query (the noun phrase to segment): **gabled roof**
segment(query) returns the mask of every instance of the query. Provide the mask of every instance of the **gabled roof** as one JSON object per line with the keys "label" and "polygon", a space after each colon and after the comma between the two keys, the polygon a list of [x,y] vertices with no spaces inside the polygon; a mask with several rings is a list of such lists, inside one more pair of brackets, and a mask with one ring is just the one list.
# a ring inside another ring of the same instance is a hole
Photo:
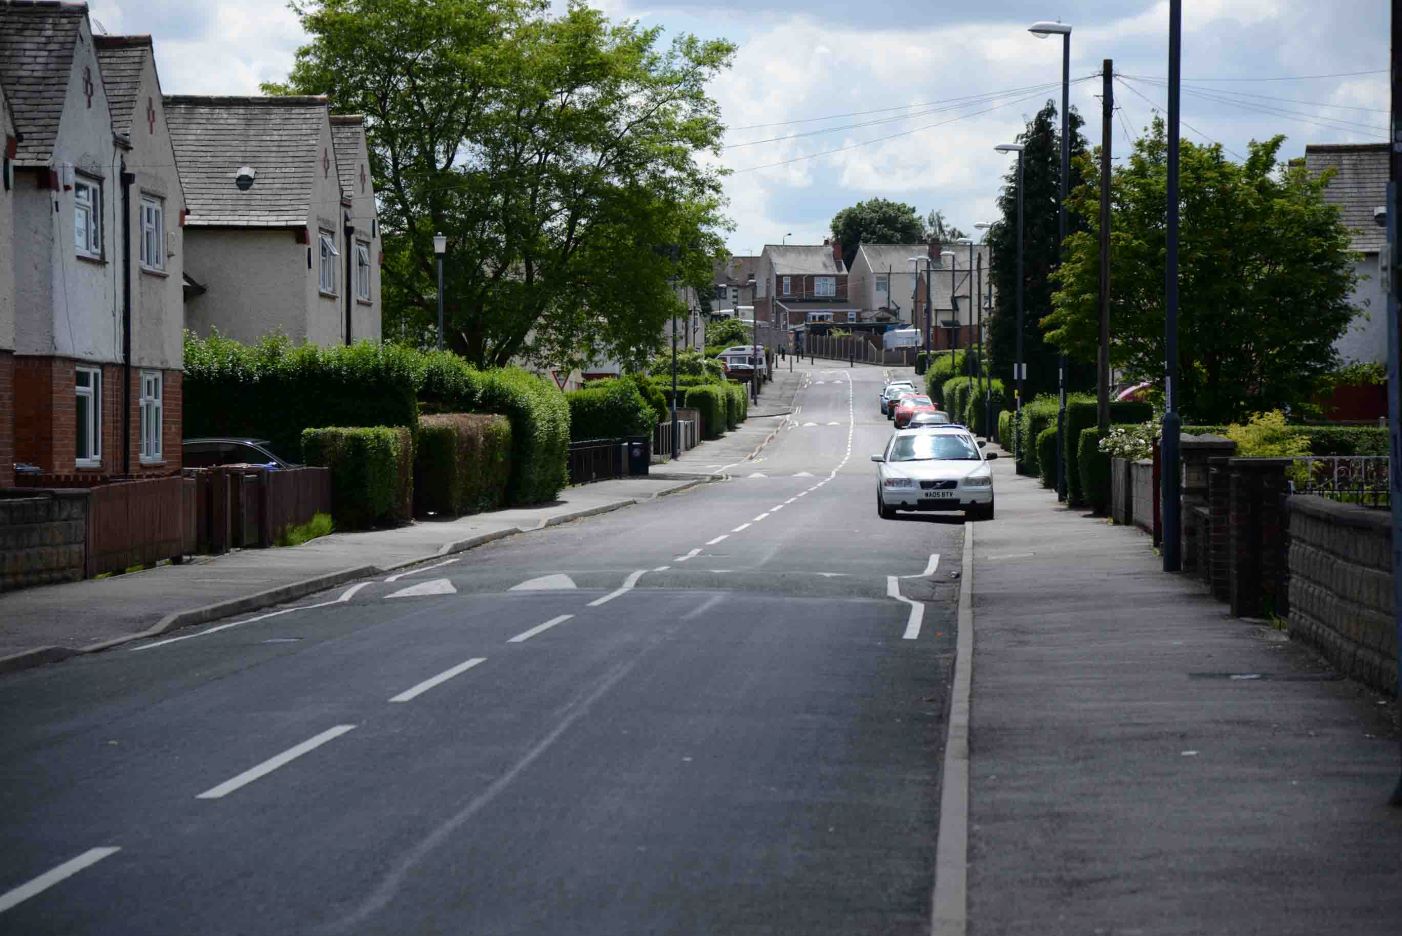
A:
{"label": "gabled roof", "polygon": [[[928,245],[921,243],[913,244],[860,244],[858,248],[858,257],[864,257],[869,268],[874,272],[887,273],[910,273],[915,266],[908,261],[913,257],[927,257]],[[852,266],[856,266],[856,258]]]}
{"label": "gabled roof", "polygon": [[763,252],[769,256],[776,275],[840,275],[849,272],[840,258],[834,256],[833,248],[829,245],[766,245]]}
{"label": "gabled roof", "polygon": [[1324,196],[1326,202],[1339,206],[1341,219],[1353,234],[1351,249],[1362,252],[1378,252],[1386,241],[1386,230],[1374,223],[1373,209],[1385,205],[1389,171],[1388,164],[1388,144],[1306,145],[1305,165],[1311,175],[1318,176],[1328,169],[1334,169],[1336,173],[1325,189]]}
{"label": "gabled roof", "polygon": [[358,166],[361,141],[364,135],[364,115],[332,115],[330,119],[333,144],[336,156],[340,184],[343,194],[353,197],[359,194]]}
{"label": "gabled roof", "polygon": [[[188,209],[190,226],[242,227],[299,227],[307,222],[318,163],[321,130],[328,120],[327,98],[318,96],[288,97],[221,97],[165,96],[165,112]],[[248,189],[240,189],[235,176],[244,165],[255,169],[256,176]]]}
{"label": "gabled roof", "polygon": [[22,165],[44,164],[49,161],[56,138],[66,96],[76,43],[87,14],[86,4],[58,2],[54,0],[0,0],[0,82],[5,86],[17,131],[23,138],[18,147],[16,160]]}
{"label": "gabled roof", "polygon": [[759,258],[755,256],[731,255],[728,259],[715,261],[713,265],[713,279],[717,284],[736,285],[745,285],[755,279]]}
{"label": "gabled roof", "polygon": [[132,128],[143,69],[147,56],[154,54],[150,35],[126,36],[110,36],[96,35],[93,39],[108,100],[114,132],[128,134]]}

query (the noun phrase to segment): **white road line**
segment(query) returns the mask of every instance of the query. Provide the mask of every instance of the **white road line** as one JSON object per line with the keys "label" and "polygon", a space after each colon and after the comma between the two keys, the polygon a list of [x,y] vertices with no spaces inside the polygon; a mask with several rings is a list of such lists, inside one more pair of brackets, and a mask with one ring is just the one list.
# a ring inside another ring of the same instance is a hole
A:
{"label": "white road line", "polygon": [[198,795],[199,799],[216,799],[221,798],[247,785],[336,738],[354,729],[356,725],[337,725],[313,737]]}
{"label": "white road line", "polygon": [[970,704],[974,637],[972,602],[974,583],[974,525],[966,523],[957,622],[958,631],[941,789],[940,819],[937,839],[935,884],[933,898],[933,936],[963,936],[967,931],[967,892]]}
{"label": "white road line", "polygon": [[201,637],[231,628],[298,611],[315,609],[346,602],[358,592],[370,583],[362,582],[350,586],[337,598],[331,601],[282,609],[242,620],[212,627],[198,633],[175,637],[131,648],[131,652],[138,652],[182,641]]}
{"label": "white road line", "polygon": [[744,523],[737,527],[732,530],[731,533],[736,533],[741,532],[751,526],[751,523]]}
{"label": "white road line", "polygon": [[424,681],[392,697],[388,701],[392,703],[402,703],[410,701],[423,693],[452,678],[485,662],[487,658],[472,658]]}
{"label": "white road line", "polygon": [[777,511],[781,510],[786,506],[786,502],[774,506],[770,508],[769,513],[777,512]]}
{"label": "white road line", "polygon": [[889,597],[910,605],[910,610],[906,628],[902,639],[913,640],[918,638],[923,620],[924,607],[923,603],[905,597],[900,594],[898,578],[894,576],[887,576],[887,593]]}
{"label": "white road line", "polygon": [[559,616],[519,634],[509,639],[508,642],[515,643],[523,642],[572,618],[575,615],[569,614]]}
{"label": "white road line", "polygon": [[0,912],[6,911],[57,884],[80,871],[121,850],[120,847],[109,846],[93,848],[61,864],[26,883],[0,895]]}
{"label": "white road line", "polygon": [[768,511],[759,515],[752,519],[751,523],[757,522],[761,521],[770,515]]}
{"label": "white road line", "polygon": [[456,594],[456,589],[448,578],[438,578],[407,586],[385,596],[387,599],[444,595],[449,594]]}
{"label": "white road line", "polygon": [[930,555],[927,565],[921,573],[903,576],[900,578],[907,578],[928,577],[934,574],[938,567],[941,554],[935,553]]}
{"label": "white road line", "polygon": [[682,556],[674,557],[674,562],[684,562],[697,556],[701,552],[701,548],[698,547],[683,555]]}
{"label": "white road line", "polygon": [[430,565],[410,570],[397,573],[383,580],[387,583],[393,583],[405,577],[451,564],[461,561],[461,557],[455,557]]}
{"label": "white road line", "polygon": [[652,572],[662,572],[672,568],[668,565],[663,565],[653,569]]}
{"label": "white road line", "polygon": [[589,608],[600,606],[626,593],[634,588],[637,582],[648,570],[637,570],[629,574],[620,588],[588,603]]}
{"label": "white road line", "polygon": [[709,546],[717,544],[728,538],[729,534],[723,534],[708,541],[705,545]]}

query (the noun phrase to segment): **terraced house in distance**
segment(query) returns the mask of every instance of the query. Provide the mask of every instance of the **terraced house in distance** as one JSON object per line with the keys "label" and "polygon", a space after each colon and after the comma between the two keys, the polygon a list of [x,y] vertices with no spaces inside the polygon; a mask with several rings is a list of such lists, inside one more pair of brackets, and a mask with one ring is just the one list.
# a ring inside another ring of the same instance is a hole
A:
{"label": "terraced house in distance", "polygon": [[182,361],[180,281],[183,257],[178,220],[186,206],[171,150],[149,37],[94,37],[85,3],[0,1],[0,82],[7,104],[5,209],[0,209],[0,268],[0,347],[13,348],[12,364],[1,363],[1,389],[0,422],[13,437],[14,470],[0,462],[0,485],[14,473],[21,484],[88,485],[111,478],[167,475],[179,472]]}
{"label": "terraced house in distance", "polygon": [[252,97],[169,96],[166,100],[177,162],[190,206],[186,222],[185,325],[198,334],[218,333],[249,344],[273,333],[325,346],[381,339],[380,238],[363,124],[359,117],[332,117],[325,96]]}

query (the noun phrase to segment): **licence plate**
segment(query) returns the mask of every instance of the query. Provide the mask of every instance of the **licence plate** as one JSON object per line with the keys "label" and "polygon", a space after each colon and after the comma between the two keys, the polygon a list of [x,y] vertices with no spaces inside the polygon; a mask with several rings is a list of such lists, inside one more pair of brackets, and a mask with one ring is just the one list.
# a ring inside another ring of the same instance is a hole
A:
{"label": "licence plate", "polygon": [[949,499],[956,496],[956,492],[952,491],[921,491],[921,499]]}

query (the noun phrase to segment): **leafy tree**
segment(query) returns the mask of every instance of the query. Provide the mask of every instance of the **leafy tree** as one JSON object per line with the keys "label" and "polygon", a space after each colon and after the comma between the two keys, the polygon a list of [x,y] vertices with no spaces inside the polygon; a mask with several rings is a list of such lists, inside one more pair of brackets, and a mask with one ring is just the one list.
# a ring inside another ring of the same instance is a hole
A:
{"label": "leafy tree", "polygon": [[938,240],[943,243],[947,243],[968,237],[966,233],[954,225],[946,221],[941,210],[935,209],[930,212],[925,221],[925,240]]}
{"label": "leafy tree", "polygon": [[732,318],[709,324],[706,331],[706,339],[708,346],[714,346],[727,347],[742,344],[750,344],[753,339],[752,329],[746,327],[740,320]]}
{"label": "leafy tree", "polygon": [[922,222],[914,206],[881,198],[873,198],[839,211],[831,220],[831,235],[842,244],[844,262],[850,266],[861,243],[911,244],[922,241],[924,231]]}
{"label": "leafy tree", "polygon": [[[1024,144],[1024,300],[1025,306],[1024,359],[1028,366],[1024,400],[1057,389],[1057,349],[1044,341],[1040,323],[1051,308],[1051,285],[1049,276],[1057,261],[1058,223],[1057,203],[1060,177],[1060,121],[1054,104],[1050,101],[1029,122],[1017,141]],[[991,351],[994,375],[1012,385],[1016,335],[1017,166],[1013,158],[998,203],[1001,217],[986,234],[991,248],[990,273],[996,294],[990,328]],[[1071,190],[1080,184],[1082,165],[1077,157],[1086,150],[1081,118],[1073,109],[1070,116],[1072,165]],[[1094,388],[1094,365],[1068,366],[1068,391]],[[1083,229],[1085,220],[1073,209],[1068,216],[1068,231]]]}
{"label": "leafy tree", "polygon": [[546,0],[292,0],[311,41],[299,50],[289,81],[268,91],[328,94],[336,111],[364,113],[384,236],[386,333],[419,334],[436,316],[434,233],[447,235],[445,302],[449,346],[480,366],[502,365],[520,356],[566,368],[600,356],[635,357],[650,351],[663,324],[679,305],[669,278],[697,287],[710,285],[712,256],[721,253],[720,171],[697,162],[701,150],[715,151],[722,125],[704,86],[733,58],[732,44],[683,36],[659,49],[660,29],[643,29],[636,20],[613,24],[601,13],[576,2],[555,16]]}
{"label": "leafy tree", "polygon": [[[1328,178],[1312,179],[1302,165],[1279,166],[1276,159],[1284,137],[1251,143],[1244,164],[1228,160],[1218,145],[1202,146],[1185,141],[1180,146],[1180,207],[1179,401],[1186,418],[1209,423],[1236,421],[1252,413],[1307,404],[1323,376],[1338,365],[1333,346],[1355,313],[1347,301],[1354,282],[1349,233],[1322,194]],[[1162,381],[1164,354],[1165,211],[1167,148],[1164,124],[1157,118],[1124,164],[1112,172],[1111,297],[1111,360],[1132,379]],[[1098,339],[1098,170],[1088,159],[1082,168],[1089,182],[1074,195],[1076,210],[1089,224],[1068,238],[1068,259],[1059,274],[1054,313],[1044,321],[1049,339],[1084,361],[1094,361]]]}

